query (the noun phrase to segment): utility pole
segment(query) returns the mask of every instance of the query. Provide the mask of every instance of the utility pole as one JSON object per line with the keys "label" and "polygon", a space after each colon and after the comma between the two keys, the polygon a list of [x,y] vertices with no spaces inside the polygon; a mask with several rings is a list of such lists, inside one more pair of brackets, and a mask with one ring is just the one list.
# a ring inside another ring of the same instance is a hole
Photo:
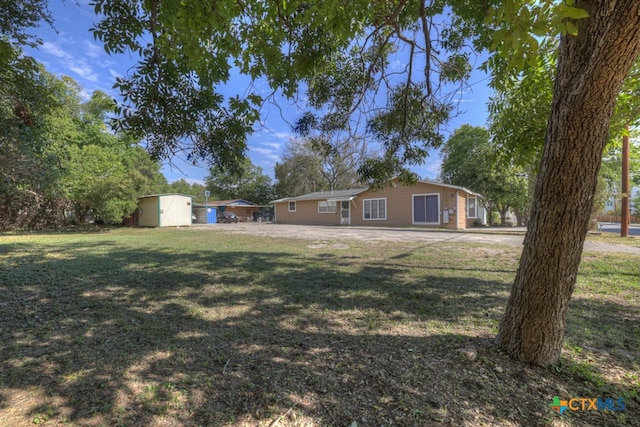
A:
{"label": "utility pole", "polygon": [[626,133],[623,137],[622,154],[622,189],[621,212],[621,237],[628,237],[629,221],[630,217],[629,212],[629,134],[628,126],[627,125]]}

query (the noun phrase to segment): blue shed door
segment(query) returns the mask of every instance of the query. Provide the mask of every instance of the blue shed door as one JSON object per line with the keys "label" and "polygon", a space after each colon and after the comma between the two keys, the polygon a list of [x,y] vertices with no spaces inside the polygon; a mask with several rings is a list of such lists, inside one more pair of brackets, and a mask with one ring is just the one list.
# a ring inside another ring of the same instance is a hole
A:
{"label": "blue shed door", "polygon": [[216,208],[207,208],[207,223],[209,224],[213,224],[217,222]]}

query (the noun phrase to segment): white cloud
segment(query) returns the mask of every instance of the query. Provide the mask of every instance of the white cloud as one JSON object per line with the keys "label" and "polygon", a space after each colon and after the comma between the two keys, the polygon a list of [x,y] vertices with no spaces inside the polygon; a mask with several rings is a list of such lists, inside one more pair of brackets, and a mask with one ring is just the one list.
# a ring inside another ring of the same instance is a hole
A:
{"label": "white cloud", "polygon": [[114,80],[117,78],[122,77],[124,76],[119,72],[115,70],[110,68],[109,71],[109,73]]}
{"label": "white cloud", "polygon": [[74,44],[73,40],[69,39],[59,38],[57,43],[46,41],[39,47],[41,51],[58,59],[57,66],[72,72],[81,78],[89,82],[97,83],[99,79],[99,75],[94,71],[93,67],[89,65],[89,61],[94,62],[98,57],[98,46],[86,41],[80,44],[88,48],[82,52],[73,51],[65,48],[64,46]]}
{"label": "white cloud", "polygon": [[85,39],[82,43],[84,47],[84,52],[85,56],[93,58],[102,58],[105,56],[105,52],[103,48],[99,45],[93,43]]}
{"label": "white cloud", "polygon": [[295,137],[295,134],[294,134],[290,132],[274,132],[272,133],[275,138],[287,141],[291,138]]}
{"label": "white cloud", "polygon": [[43,42],[40,48],[44,52],[61,59],[70,59],[70,55],[63,49],[57,45],[51,42]]}
{"label": "white cloud", "polygon": [[81,61],[81,63],[77,65],[68,65],[69,69],[84,79],[93,82],[98,82],[98,75],[94,72],[92,68]]}
{"label": "white cloud", "polygon": [[259,144],[263,146],[269,147],[274,150],[278,151],[282,148],[283,144],[284,143],[276,142],[260,142]]}
{"label": "white cloud", "polygon": [[277,162],[281,159],[280,158],[279,154],[275,151],[274,150],[257,147],[252,147],[248,150],[252,153],[256,153],[260,154],[263,158],[264,159],[265,158],[273,162]]}

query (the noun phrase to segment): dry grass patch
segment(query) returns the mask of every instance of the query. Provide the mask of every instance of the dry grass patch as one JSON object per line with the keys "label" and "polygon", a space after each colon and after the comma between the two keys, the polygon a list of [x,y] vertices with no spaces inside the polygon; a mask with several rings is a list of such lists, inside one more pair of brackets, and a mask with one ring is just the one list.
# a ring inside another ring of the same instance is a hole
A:
{"label": "dry grass patch", "polygon": [[[640,361],[639,256],[586,254],[568,322],[565,356],[560,366],[544,369],[513,362],[495,349],[493,341],[520,255],[511,247],[484,247],[478,245],[348,241],[313,242],[198,231],[128,229],[97,233],[5,237],[0,250],[0,425],[157,426],[349,426],[355,420],[359,426],[467,426],[638,425],[640,419],[638,370]],[[548,407],[554,397],[624,397],[627,408],[622,412],[566,412],[560,417]]]}

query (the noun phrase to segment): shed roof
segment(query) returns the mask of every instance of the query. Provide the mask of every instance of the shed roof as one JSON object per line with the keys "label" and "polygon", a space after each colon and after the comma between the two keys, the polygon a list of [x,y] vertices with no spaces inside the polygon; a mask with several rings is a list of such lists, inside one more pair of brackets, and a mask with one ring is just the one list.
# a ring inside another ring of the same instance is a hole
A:
{"label": "shed roof", "polygon": [[193,196],[180,193],[163,193],[159,194],[155,194],[139,196],[137,199],[149,198],[153,197],[170,196],[181,196],[186,197],[193,198]]}
{"label": "shed roof", "polygon": [[258,208],[262,206],[246,200],[242,199],[230,199],[232,200],[211,201],[207,201],[207,203],[196,203],[195,206],[218,207],[223,207],[221,206],[230,207],[254,207]]}

